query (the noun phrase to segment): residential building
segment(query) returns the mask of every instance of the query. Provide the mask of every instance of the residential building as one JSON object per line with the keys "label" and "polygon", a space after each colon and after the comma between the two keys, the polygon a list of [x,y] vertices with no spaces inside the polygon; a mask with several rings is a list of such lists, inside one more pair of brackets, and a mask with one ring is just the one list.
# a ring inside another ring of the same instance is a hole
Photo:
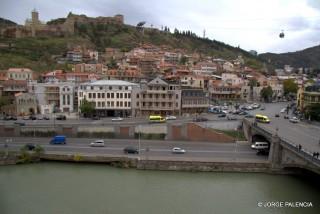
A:
{"label": "residential building", "polygon": [[306,108],[306,107],[312,104],[320,104],[320,84],[318,83],[314,83],[316,84],[306,86],[302,85],[299,89],[297,93],[297,107],[302,113]]}
{"label": "residential building", "polygon": [[134,117],[143,116],[148,116],[154,114],[166,116],[165,115],[181,115],[181,90],[179,84],[174,84],[168,83],[163,80],[159,78],[156,78],[151,81],[147,83],[142,81],[139,88],[134,89],[132,95],[133,98],[132,103],[132,113]]}
{"label": "residential building", "polygon": [[79,64],[75,64],[74,67],[74,72],[77,73],[83,72],[88,73],[105,73],[107,70],[108,69],[107,66],[104,65],[99,63],[97,64],[91,64],[81,63]]}
{"label": "residential building", "polygon": [[223,82],[224,82],[231,85],[242,85],[244,82],[242,78],[240,77],[237,76],[239,75],[232,73],[222,73],[222,76],[221,77]]}
{"label": "residential building", "polygon": [[73,63],[77,63],[82,62],[82,52],[79,50],[74,50],[72,51],[68,51],[66,55],[66,57],[67,61]]}
{"label": "residential building", "polygon": [[214,82],[213,82],[211,86],[209,88],[209,95],[211,99],[216,101],[223,100],[240,100],[241,98],[241,88],[240,84],[239,86],[227,84],[218,80]]}
{"label": "residential building", "polygon": [[200,88],[204,89],[205,87],[205,78],[201,76],[193,75],[188,75],[184,76],[181,76],[180,78],[181,86],[189,87],[194,88]]}
{"label": "residential building", "polygon": [[95,113],[100,116],[121,116],[126,117],[131,115],[131,96],[132,90],[139,86],[136,84],[120,80],[100,80],[94,82],[81,84],[78,89],[78,106],[80,107],[84,99],[94,104],[95,108]]}
{"label": "residential building", "polygon": [[2,84],[3,88],[2,93],[2,95],[8,97],[11,104],[13,102],[15,98],[15,94],[22,92],[23,93],[27,92],[27,81],[25,80],[10,80],[12,79],[5,81]]}
{"label": "residential building", "polygon": [[46,114],[57,112],[74,112],[74,93],[75,83],[69,82],[50,82],[44,83],[30,82],[28,85],[28,89],[30,93],[34,93],[37,98],[39,107],[41,113]]}
{"label": "residential building", "polygon": [[21,93],[16,93],[14,96],[13,102],[9,104],[2,107],[1,110],[2,110],[1,114],[11,115],[20,116],[35,114],[37,113],[37,100],[34,94],[28,93],[23,93],[19,92]]}
{"label": "residential building", "polygon": [[187,88],[182,88],[181,91],[181,111],[182,115],[197,114],[199,114],[203,112],[207,112],[209,105],[209,99],[203,89]]}
{"label": "residential building", "polygon": [[33,78],[33,71],[31,69],[27,68],[9,68],[7,71],[7,79],[18,80],[32,80]]}

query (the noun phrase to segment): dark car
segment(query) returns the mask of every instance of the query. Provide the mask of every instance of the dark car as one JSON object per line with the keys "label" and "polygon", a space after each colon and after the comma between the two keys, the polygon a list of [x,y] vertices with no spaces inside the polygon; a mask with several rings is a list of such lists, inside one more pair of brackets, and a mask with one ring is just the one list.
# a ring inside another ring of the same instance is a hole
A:
{"label": "dark car", "polygon": [[250,114],[248,114],[244,116],[246,117],[244,118],[254,118],[254,116]]}
{"label": "dark car", "polygon": [[208,121],[208,119],[203,117],[197,117],[192,120],[195,122],[203,122]]}
{"label": "dark car", "polygon": [[66,116],[64,115],[59,115],[55,118],[58,120],[66,120]]}
{"label": "dark car", "polygon": [[4,120],[17,120],[17,117],[15,116],[8,115],[4,117]]}
{"label": "dark car", "polygon": [[127,146],[129,147],[125,147],[123,151],[124,151],[125,154],[138,154],[139,152],[137,148],[132,146]]}
{"label": "dark car", "polygon": [[37,120],[37,117],[34,115],[30,115],[29,118],[31,120]]}
{"label": "dark car", "polygon": [[269,155],[269,150],[262,149],[264,150],[258,150],[256,154],[259,155]]}
{"label": "dark car", "polygon": [[91,118],[94,120],[100,120],[100,117],[96,115],[95,115]]}
{"label": "dark car", "polygon": [[284,119],[289,119],[289,117],[290,116],[286,115],[285,114]]}
{"label": "dark car", "polygon": [[220,118],[225,117],[226,117],[226,114],[224,113],[217,116]]}
{"label": "dark car", "polygon": [[279,117],[279,114],[275,114],[275,117]]}
{"label": "dark car", "polygon": [[27,143],[26,145],[25,143],[25,148],[30,151],[34,150],[35,149],[35,145],[31,143]]}

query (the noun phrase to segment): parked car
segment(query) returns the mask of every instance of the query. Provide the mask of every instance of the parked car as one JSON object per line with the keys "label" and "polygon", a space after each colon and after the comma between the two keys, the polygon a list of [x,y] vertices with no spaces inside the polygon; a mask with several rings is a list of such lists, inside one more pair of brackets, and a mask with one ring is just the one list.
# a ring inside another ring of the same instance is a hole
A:
{"label": "parked car", "polygon": [[290,116],[286,115],[285,114],[284,119],[289,119],[289,117]]}
{"label": "parked car", "polygon": [[56,136],[55,136],[51,139],[50,144],[66,144],[66,137],[62,135],[58,135]]}
{"label": "parked car", "polygon": [[138,154],[139,152],[137,148],[132,146],[128,146],[126,147],[125,147],[123,151],[124,151],[125,154]]}
{"label": "parked car", "polygon": [[237,118],[235,116],[231,115],[227,115],[227,119],[230,120],[237,120]]}
{"label": "parked car", "polygon": [[170,115],[168,116],[166,116],[166,120],[176,120],[177,119],[176,116]]}
{"label": "parked car", "polygon": [[247,115],[249,113],[245,111],[241,111],[240,113],[239,111],[239,115]]}
{"label": "parked car", "polygon": [[113,118],[110,120],[115,121],[123,121],[123,118],[119,117],[115,117],[117,118]]}
{"label": "parked car", "polygon": [[30,119],[29,116],[23,116],[23,118],[21,119],[25,120],[29,120]]}
{"label": "parked car", "polygon": [[15,116],[8,115],[4,117],[4,120],[17,120],[17,117]]}
{"label": "parked car", "polygon": [[275,114],[275,117],[279,117],[279,114]]}
{"label": "parked car", "polygon": [[93,147],[104,147],[105,146],[104,141],[105,140],[99,139],[101,140],[96,140],[90,143],[90,146]]}
{"label": "parked car", "polygon": [[59,115],[55,118],[58,120],[66,120],[66,116],[64,115]]}
{"label": "parked car", "polygon": [[220,114],[217,116],[220,118],[226,117],[226,114],[224,113]]}
{"label": "parked car", "polygon": [[288,120],[293,123],[298,123],[300,120],[296,117],[292,117],[292,118]]}
{"label": "parked car", "polygon": [[50,120],[49,116],[45,115],[43,117],[44,120]]}
{"label": "parked car", "polygon": [[246,117],[244,118],[254,118],[254,115],[248,114],[244,116]]}
{"label": "parked car", "polygon": [[258,150],[256,154],[259,155],[269,155],[269,150],[267,149],[261,149],[263,150]]}
{"label": "parked car", "polygon": [[26,145],[25,143],[25,148],[30,151],[34,150],[35,149],[35,145],[32,143],[27,143]]}
{"label": "parked car", "polygon": [[193,122],[203,122],[208,121],[208,119],[203,117],[197,117],[193,119]]}
{"label": "parked car", "polygon": [[265,110],[265,107],[263,106],[259,109],[261,110]]}
{"label": "parked car", "polygon": [[34,115],[30,115],[29,118],[31,120],[36,120],[38,118]]}
{"label": "parked car", "polygon": [[178,147],[174,147],[172,150],[172,153],[175,154],[184,154],[186,151],[183,149]]}
{"label": "parked car", "polygon": [[285,113],[286,109],[287,108],[282,108],[284,109],[281,109],[280,113]]}

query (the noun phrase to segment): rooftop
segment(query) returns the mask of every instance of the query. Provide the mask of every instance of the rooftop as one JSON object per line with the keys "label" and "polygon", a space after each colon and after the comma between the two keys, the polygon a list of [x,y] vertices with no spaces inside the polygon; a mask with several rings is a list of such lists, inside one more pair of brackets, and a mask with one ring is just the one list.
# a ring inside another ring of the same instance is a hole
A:
{"label": "rooftop", "polygon": [[84,83],[84,85],[101,86],[107,85],[118,86],[136,86],[138,85],[130,82],[119,80],[99,80],[97,81],[96,81],[88,83]]}

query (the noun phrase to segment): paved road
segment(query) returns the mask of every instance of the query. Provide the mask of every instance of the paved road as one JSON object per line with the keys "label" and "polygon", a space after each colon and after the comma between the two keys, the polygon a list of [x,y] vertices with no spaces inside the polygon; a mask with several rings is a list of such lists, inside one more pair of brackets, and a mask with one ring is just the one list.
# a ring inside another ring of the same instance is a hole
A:
{"label": "paved road", "polygon": [[[197,142],[169,141],[159,141],[141,140],[141,150],[140,157],[143,158],[172,160],[170,159],[181,160],[224,161],[237,161],[260,162],[265,162],[268,158],[265,156],[257,156],[255,151],[251,149],[248,143],[241,142],[235,143],[219,143]],[[90,154],[111,155],[116,156],[126,156],[123,152],[123,148],[129,145],[134,146],[138,148],[139,142],[138,140],[109,139],[105,139],[105,147],[97,148],[88,146],[94,139],[80,138],[68,138],[66,145],[49,145],[50,138],[12,138],[12,142],[9,143],[10,150],[18,150],[26,143],[32,143],[42,145],[46,152],[63,153],[63,154],[68,153],[73,154],[75,153]],[[186,154],[172,154],[171,149],[174,147],[180,147],[186,150]],[[4,150],[4,144],[7,138],[0,138],[0,150]],[[150,148],[147,153],[146,148]]]}
{"label": "paved road", "polygon": [[[268,116],[272,122],[269,124],[264,124],[260,123],[257,125],[261,126],[267,130],[275,133],[278,128],[278,135],[282,138],[287,140],[292,143],[297,144],[295,145],[301,144],[304,149],[311,152],[320,152],[320,147],[319,143],[320,137],[320,126],[310,124],[306,122],[302,121],[298,123],[291,123],[288,119],[284,119],[284,115],[287,113],[280,113],[282,108],[286,107],[287,103],[280,103],[274,104],[265,104],[267,110],[263,111],[258,110],[252,111],[253,114],[257,113],[261,113]],[[280,117],[275,117],[275,113],[279,113]],[[293,117],[292,112],[289,112],[289,117]]]}

